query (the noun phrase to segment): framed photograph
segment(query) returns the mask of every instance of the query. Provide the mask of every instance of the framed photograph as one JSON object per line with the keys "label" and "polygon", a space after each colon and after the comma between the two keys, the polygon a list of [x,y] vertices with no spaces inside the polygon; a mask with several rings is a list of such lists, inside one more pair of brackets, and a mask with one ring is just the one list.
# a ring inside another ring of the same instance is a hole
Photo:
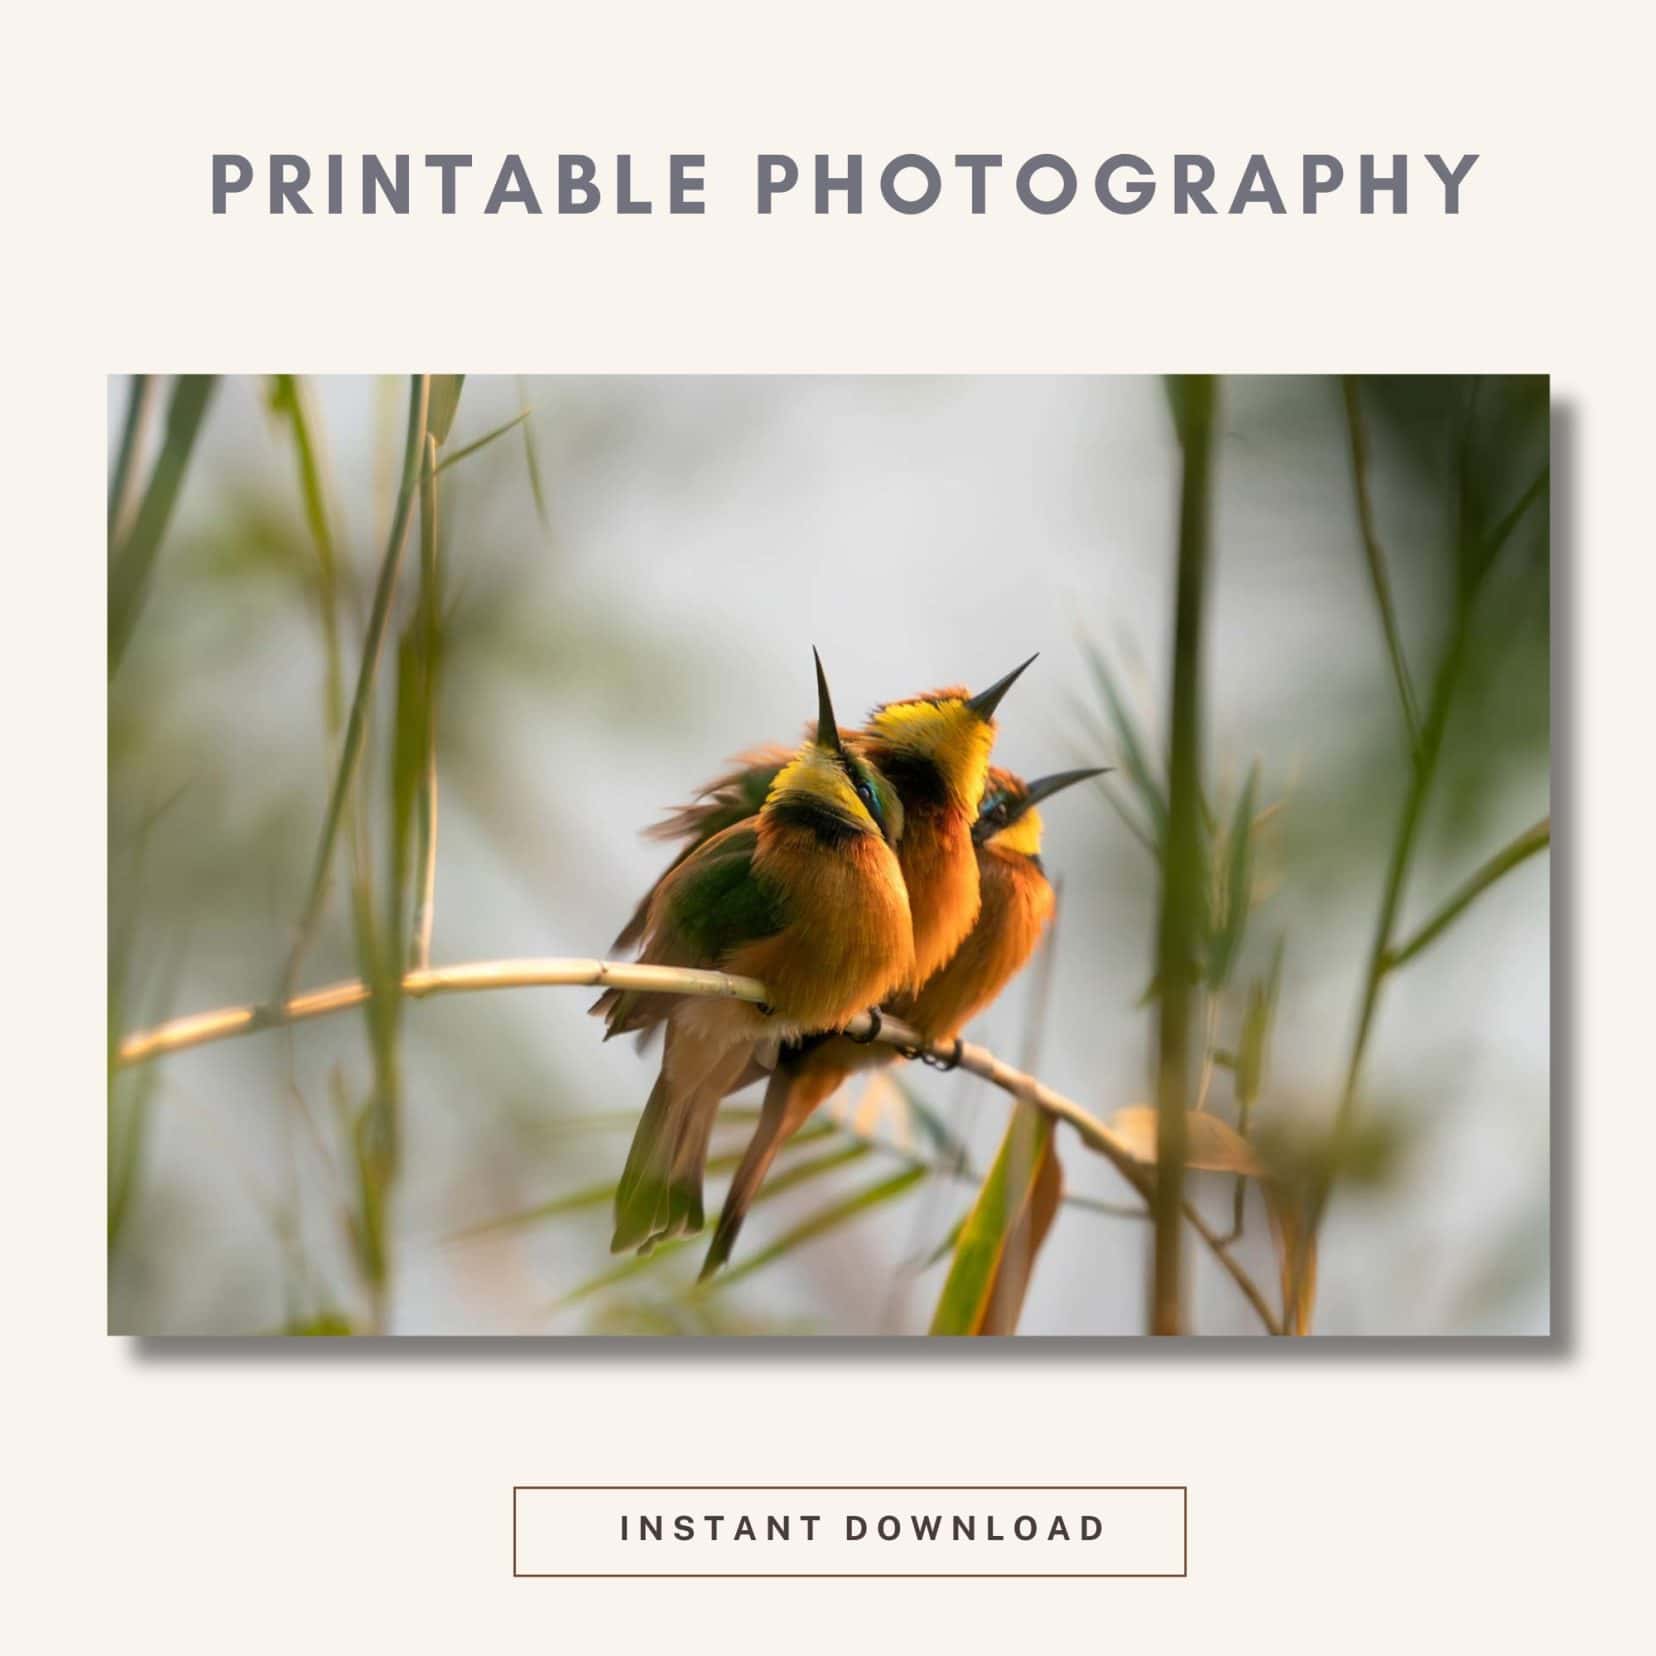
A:
{"label": "framed photograph", "polygon": [[1553,413],[1544,376],[350,376],[124,375],[109,380],[109,1329],[145,1335],[1545,1335],[1549,1327],[1549,502]]}

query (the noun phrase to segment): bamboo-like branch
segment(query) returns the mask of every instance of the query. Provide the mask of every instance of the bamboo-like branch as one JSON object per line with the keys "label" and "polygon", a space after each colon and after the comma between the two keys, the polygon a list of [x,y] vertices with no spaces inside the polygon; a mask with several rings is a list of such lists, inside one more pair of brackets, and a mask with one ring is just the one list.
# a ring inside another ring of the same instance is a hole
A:
{"label": "bamboo-like branch", "polygon": [[1375,524],[1369,487],[1367,442],[1356,376],[1347,376],[1342,379],[1359,530],[1408,736],[1411,758],[1418,755],[1421,742],[1420,714],[1403,647],[1383,551]]}
{"label": "bamboo-like branch", "polygon": [[[491,961],[409,971],[402,980],[401,993],[411,999],[518,987],[559,986],[610,988],[767,1003],[767,988],[757,979],[719,972],[575,958],[546,958]],[[873,1038],[907,1053],[927,1056],[969,1072],[1071,1126],[1088,1145],[1104,1157],[1148,1203],[1155,1183],[1152,1171],[1136,1160],[1118,1135],[1079,1104],[971,1043],[928,1043],[894,1017],[882,1015],[878,1027],[866,1012],[852,1021],[845,1032],[858,1038]],[[185,1016],[123,1038],[118,1049],[117,1063],[124,1068],[216,1042],[355,1009],[370,1001],[371,991],[361,980],[349,980],[296,995],[277,1005],[241,1005]],[[1194,1207],[1186,1203],[1183,1214],[1251,1304],[1269,1333],[1280,1334],[1281,1326],[1257,1286]]]}
{"label": "bamboo-like branch", "polygon": [[340,757],[317,847],[305,904],[295,931],[294,940],[280,982],[278,999],[290,997],[301,961],[321,912],[334,845],[366,734],[368,705],[388,622],[420,468],[420,450],[427,428],[430,375],[412,376],[402,479],[387,545],[382,563]]}
{"label": "bamboo-like branch", "polygon": [[422,586],[421,591],[422,652],[424,657],[425,745],[418,813],[420,863],[413,930],[412,963],[415,968],[429,967],[434,923],[439,800],[437,760],[437,676],[439,587],[436,478],[439,469],[436,438],[428,432],[425,441],[420,486]]}
{"label": "bamboo-like branch", "polygon": [[1162,834],[1161,885],[1155,963],[1157,993],[1157,1157],[1151,1203],[1154,1216],[1154,1240],[1149,1289],[1149,1328],[1153,1334],[1179,1334],[1184,1329],[1184,1275],[1181,1257],[1184,1171],[1187,1152],[1191,1046],[1202,934],[1205,871],[1202,818],[1202,635],[1209,550],[1209,525],[1216,390],[1212,376],[1192,376],[1172,382],[1183,458],[1176,574],[1166,825]]}
{"label": "bamboo-like branch", "polygon": [[[402,994],[413,999],[497,989],[545,986],[597,987],[732,998],[755,1003],[764,1001],[764,986],[754,979],[724,973],[605,962],[594,959],[550,958],[503,960],[409,971],[402,980]],[[362,980],[350,980],[298,994],[279,1005],[239,1005],[183,1017],[124,1038],[118,1050],[118,1062],[123,1067],[207,1044],[358,1008],[370,1001],[372,991]]]}
{"label": "bamboo-like branch", "polygon": [[1531,827],[1490,858],[1460,887],[1434,916],[1407,942],[1388,950],[1383,964],[1387,972],[1400,967],[1430,945],[1483,893],[1513,869],[1550,845],[1550,815]]}

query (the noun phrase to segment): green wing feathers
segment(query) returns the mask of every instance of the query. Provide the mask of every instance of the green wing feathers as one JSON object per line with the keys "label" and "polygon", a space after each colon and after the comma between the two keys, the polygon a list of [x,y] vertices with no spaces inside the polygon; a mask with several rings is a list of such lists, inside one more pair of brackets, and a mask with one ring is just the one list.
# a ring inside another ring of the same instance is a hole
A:
{"label": "green wing feathers", "polygon": [[[658,925],[670,934],[675,948],[683,948],[696,963],[717,966],[734,949],[781,932],[787,921],[780,891],[755,871],[752,860],[757,849],[757,831],[745,822],[714,837],[699,848],[660,889],[661,917]],[[653,957],[653,945],[645,951],[645,958]]]}
{"label": "green wing feathers", "polygon": [[[694,848],[660,882],[651,897],[644,928],[647,943],[640,957],[645,963],[717,969],[731,950],[776,934],[787,924],[780,892],[753,869],[758,833],[750,821],[725,829]],[[607,1020],[606,1038],[650,1026],[666,1016],[672,1005],[672,996],[611,989],[591,1009]]]}
{"label": "green wing feathers", "polygon": [[741,756],[735,762],[737,768],[707,786],[693,803],[680,808],[647,831],[650,838],[668,841],[686,839],[686,844],[640,902],[611,947],[616,950],[633,947],[642,939],[647,928],[651,903],[661,886],[690,856],[720,833],[758,814],[776,777],[792,755],[780,747],[766,747]]}

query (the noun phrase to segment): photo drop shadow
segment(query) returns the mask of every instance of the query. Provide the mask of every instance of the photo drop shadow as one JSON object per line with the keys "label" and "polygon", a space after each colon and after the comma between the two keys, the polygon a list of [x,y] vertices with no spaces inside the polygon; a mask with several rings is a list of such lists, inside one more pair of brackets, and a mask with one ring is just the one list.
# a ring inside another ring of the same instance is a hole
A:
{"label": "photo drop shadow", "polygon": [[1255,1335],[1155,1338],[1139,1335],[937,1340],[916,1336],[400,1336],[335,1339],[235,1336],[128,1336],[130,1360],[144,1366],[304,1367],[425,1365],[449,1367],[610,1365],[619,1360],[718,1367],[841,1366],[1037,1368],[1051,1366],[1212,1366],[1380,1364],[1470,1366],[1569,1362],[1575,1356],[1577,1332],[1577,919],[1578,871],[1575,859],[1578,736],[1577,483],[1581,410],[1573,403],[1555,399],[1550,410],[1551,771],[1550,928],[1550,1328],[1545,1336],[1329,1336],[1290,1341]]}

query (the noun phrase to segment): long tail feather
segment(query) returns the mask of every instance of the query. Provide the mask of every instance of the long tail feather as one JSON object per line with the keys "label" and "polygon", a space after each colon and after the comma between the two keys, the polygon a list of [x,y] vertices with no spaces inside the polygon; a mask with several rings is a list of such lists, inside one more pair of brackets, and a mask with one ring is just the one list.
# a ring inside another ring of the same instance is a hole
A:
{"label": "long tail feather", "polygon": [[748,1211],[778,1153],[817,1109],[837,1088],[844,1076],[838,1069],[813,1069],[802,1072],[786,1061],[779,1065],[768,1083],[758,1123],[726,1196],[714,1235],[698,1280],[706,1281],[728,1261]]}
{"label": "long tail feather", "polygon": [[727,1193],[719,1220],[698,1280],[704,1281],[714,1275],[728,1260],[748,1210],[785,1139],[783,1134],[788,1094],[794,1078],[784,1069],[778,1068],[768,1084],[759,1121]]}
{"label": "long tail feather", "polygon": [[616,1191],[612,1252],[648,1247],[673,1235],[698,1233],[705,1223],[702,1190],[708,1149],[720,1102],[746,1072],[751,1054],[746,1047],[700,1041],[670,1024],[660,1074],[638,1125],[626,1165]]}
{"label": "long tail feather", "polygon": [[614,1206],[615,1224],[610,1251],[618,1253],[648,1245],[659,1232],[659,1213],[664,1210],[667,1188],[665,1170],[670,1158],[671,1093],[665,1063],[637,1126],[622,1175],[616,1187]]}

